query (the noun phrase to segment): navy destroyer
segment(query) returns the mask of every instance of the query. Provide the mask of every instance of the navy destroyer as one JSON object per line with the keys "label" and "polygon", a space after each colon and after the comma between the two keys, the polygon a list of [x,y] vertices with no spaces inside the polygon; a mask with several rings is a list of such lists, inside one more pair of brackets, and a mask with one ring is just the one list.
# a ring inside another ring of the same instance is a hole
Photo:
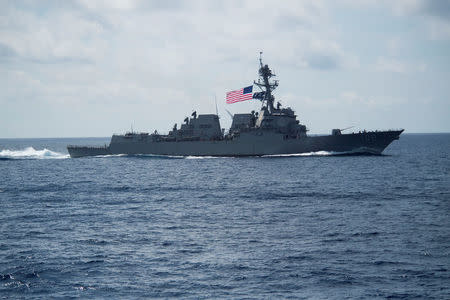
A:
{"label": "navy destroyer", "polygon": [[91,156],[116,155],[120,154],[133,155],[145,154],[156,155],[180,156],[255,156],[297,154],[324,151],[340,154],[381,154],[386,147],[393,141],[398,139],[403,130],[371,131],[364,131],[356,133],[345,133],[340,129],[332,129],[331,135],[312,136],[307,134],[307,127],[299,122],[294,111],[289,107],[282,107],[279,101],[276,105],[273,92],[278,85],[278,80],[273,80],[274,75],[268,65],[264,65],[260,56],[259,80],[252,83],[260,88],[260,92],[252,93],[250,98],[260,100],[262,104],[260,112],[255,112],[233,115],[232,124],[228,132],[221,128],[218,114],[201,114],[197,116],[197,112],[186,118],[178,129],[176,123],[168,134],[129,132],[125,134],[113,135],[109,145],[96,147],[88,146],[69,145],[67,149],[72,158]]}

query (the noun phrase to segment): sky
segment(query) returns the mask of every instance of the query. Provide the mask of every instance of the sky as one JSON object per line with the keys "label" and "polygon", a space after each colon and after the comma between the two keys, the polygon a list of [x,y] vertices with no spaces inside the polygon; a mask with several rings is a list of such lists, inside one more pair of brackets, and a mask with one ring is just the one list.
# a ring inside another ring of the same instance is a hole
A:
{"label": "sky", "polygon": [[90,0],[68,1],[14,1],[0,0],[0,138],[55,137],[105,137],[131,130],[165,133],[195,110],[199,114],[216,113],[215,97],[222,127],[228,128],[232,121],[226,110],[233,114],[259,110],[261,105],[257,100],[231,104],[225,104],[225,92],[248,86],[258,77],[259,53],[277,76],[280,84],[274,95],[281,104],[292,108],[311,133],[330,133],[331,129],[355,126],[352,130],[373,130],[403,128],[410,133],[435,132],[450,132],[450,1],[401,0],[391,1],[378,0],[242,1],[188,0],[146,1]]}

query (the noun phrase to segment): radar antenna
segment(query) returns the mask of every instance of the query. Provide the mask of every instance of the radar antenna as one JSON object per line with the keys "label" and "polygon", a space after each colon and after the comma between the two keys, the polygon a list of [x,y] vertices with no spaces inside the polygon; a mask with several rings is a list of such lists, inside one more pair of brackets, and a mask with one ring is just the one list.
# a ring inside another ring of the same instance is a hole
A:
{"label": "radar antenna", "polygon": [[[255,93],[255,98],[262,101],[262,105],[266,104],[266,106],[270,113],[273,113],[275,109],[274,106],[274,101],[275,99],[272,93],[278,86],[278,80],[273,80],[271,83],[270,78],[277,76],[271,72],[267,64],[265,66],[262,61],[262,52],[261,50],[259,60],[260,64],[259,75],[260,79],[256,82],[254,80],[254,84],[258,86],[262,91],[259,93]],[[261,81],[262,78],[262,83]]]}

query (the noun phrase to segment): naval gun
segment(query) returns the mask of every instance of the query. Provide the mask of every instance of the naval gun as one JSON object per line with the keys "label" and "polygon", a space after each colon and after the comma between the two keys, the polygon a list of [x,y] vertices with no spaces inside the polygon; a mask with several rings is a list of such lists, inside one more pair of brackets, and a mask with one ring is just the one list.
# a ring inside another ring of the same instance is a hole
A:
{"label": "naval gun", "polygon": [[352,126],[342,129],[332,129],[332,134],[333,136],[337,135],[341,135],[343,131],[350,129],[355,127],[356,126]]}

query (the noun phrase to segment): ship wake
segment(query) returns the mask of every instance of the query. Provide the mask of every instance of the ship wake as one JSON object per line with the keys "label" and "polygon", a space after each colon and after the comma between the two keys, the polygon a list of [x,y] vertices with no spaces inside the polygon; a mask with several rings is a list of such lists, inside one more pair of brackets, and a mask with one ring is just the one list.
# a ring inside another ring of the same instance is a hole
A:
{"label": "ship wake", "polygon": [[363,155],[361,156],[381,155],[383,155],[379,153],[371,150],[365,149],[355,149],[357,150],[341,152],[329,151],[323,151],[311,152],[303,153],[285,154],[265,155],[261,157],[312,157],[333,156],[358,156]]}
{"label": "ship wake", "polygon": [[10,160],[33,159],[62,159],[69,158],[69,154],[59,153],[45,148],[41,150],[37,150],[32,147],[28,147],[22,150],[13,150],[5,149],[0,151],[0,160]]}

